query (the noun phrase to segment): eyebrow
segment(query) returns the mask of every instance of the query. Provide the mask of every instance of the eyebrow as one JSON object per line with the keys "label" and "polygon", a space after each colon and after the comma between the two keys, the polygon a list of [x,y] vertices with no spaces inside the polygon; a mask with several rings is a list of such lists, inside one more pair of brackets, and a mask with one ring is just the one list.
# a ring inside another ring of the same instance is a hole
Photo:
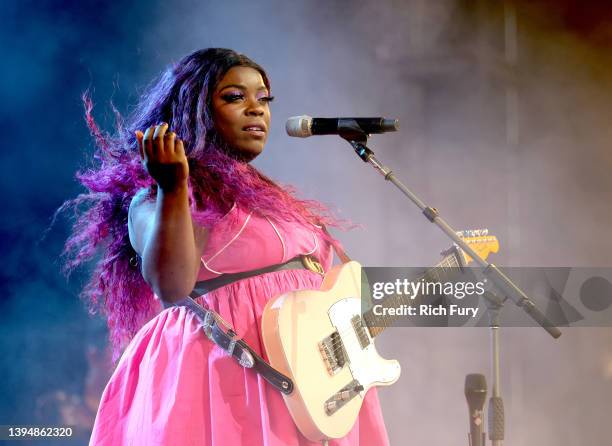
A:
{"label": "eyebrow", "polygon": [[[219,91],[220,92],[228,88],[237,88],[243,90],[247,90],[247,87],[243,85],[239,84],[230,84],[221,88]],[[257,91],[266,91],[268,90],[266,86],[262,86],[258,88]]]}

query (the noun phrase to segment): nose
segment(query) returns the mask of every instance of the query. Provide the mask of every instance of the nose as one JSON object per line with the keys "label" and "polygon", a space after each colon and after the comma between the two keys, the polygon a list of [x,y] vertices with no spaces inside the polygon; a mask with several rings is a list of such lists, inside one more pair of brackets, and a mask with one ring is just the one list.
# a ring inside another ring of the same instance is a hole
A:
{"label": "nose", "polygon": [[264,113],[263,109],[260,107],[256,108],[252,108],[248,110],[247,109],[247,114],[253,116],[262,116]]}
{"label": "nose", "polygon": [[256,98],[252,98],[248,103],[247,107],[245,111],[247,115],[254,116],[262,116],[264,113],[264,108],[262,103]]}

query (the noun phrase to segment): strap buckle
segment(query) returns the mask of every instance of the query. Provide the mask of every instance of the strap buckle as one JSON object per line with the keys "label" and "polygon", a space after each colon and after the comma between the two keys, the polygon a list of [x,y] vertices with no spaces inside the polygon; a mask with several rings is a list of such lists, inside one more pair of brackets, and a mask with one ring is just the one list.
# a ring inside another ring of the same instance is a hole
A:
{"label": "strap buckle", "polygon": [[[255,364],[255,361],[251,353],[242,345],[238,343],[241,338],[221,316],[213,311],[208,310],[205,315],[202,326],[207,337],[216,344],[223,348],[229,356],[233,357],[238,361],[240,365],[246,368],[253,368]],[[230,341],[225,349],[218,343],[213,334],[215,327],[225,335]],[[234,356],[234,353],[237,343],[239,347],[238,352],[240,353],[239,357]]]}
{"label": "strap buckle", "polygon": [[[255,360],[251,354],[244,346],[240,345],[240,355],[237,359],[240,365],[246,368],[253,368],[255,364]],[[234,331],[230,329],[227,333],[231,340],[226,351],[230,356],[235,357],[233,353],[236,345],[240,339]]]}
{"label": "strap buckle", "polygon": [[204,318],[202,322],[202,327],[206,335],[210,340],[214,342],[214,339],[212,335],[212,330],[214,326],[216,323],[215,313],[209,310],[210,311],[206,311]]}
{"label": "strap buckle", "polygon": [[302,255],[301,258],[302,263],[306,269],[317,273],[321,275],[324,275],[324,271],[323,267],[316,259],[309,255]]}

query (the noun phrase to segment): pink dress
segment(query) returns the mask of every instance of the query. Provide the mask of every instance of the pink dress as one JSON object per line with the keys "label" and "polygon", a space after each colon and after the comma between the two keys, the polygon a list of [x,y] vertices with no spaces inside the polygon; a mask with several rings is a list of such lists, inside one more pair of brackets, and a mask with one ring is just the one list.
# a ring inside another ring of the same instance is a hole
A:
{"label": "pink dress", "polygon": [[[126,349],[102,395],[89,446],[156,445],[196,446],[227,445],[274,446],[314,445],[298,431],[279,392],[253,371],[243,368],[205,336],[196,317],[184,307],[173,307],[164,310],[141,328]],[[309,228],[272,220],[246,212],[235,206],[210,232],[198,280],[205,280],[226,273],[246,271],[284,262],[300,254],[310,254],[318,258],[327,272],[333,260],[333,249]],[[219,313],[265,359],[260,330],[261,315],[268,299],[291,290],[320,288],[321,275],[304,269],[277,271],[237,281],[197,298],[198,303]],[[367,394],[356,424],[347,436],[328,443],[335,446],[360,445],[387,445],[388,440],[376,391],[372,388]]]}

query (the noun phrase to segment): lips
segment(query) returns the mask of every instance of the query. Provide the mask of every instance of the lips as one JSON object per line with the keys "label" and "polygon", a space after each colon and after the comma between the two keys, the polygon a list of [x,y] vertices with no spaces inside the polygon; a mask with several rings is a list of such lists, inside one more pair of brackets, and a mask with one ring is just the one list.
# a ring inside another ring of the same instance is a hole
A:
{"label": "lips", "polygon": [[259,124],[250,124],[246,126],[241,129],[246,132],[250,135],[256,138],[264,138],[266,133],[266,129],[265,125]]}
{"label": "lips", "polygon": [[256,124],[251,124],[253,125],[249,125],[242,128],[243,131],[253,131],[264,132],[265,134],[265,127],[264,125]]}

